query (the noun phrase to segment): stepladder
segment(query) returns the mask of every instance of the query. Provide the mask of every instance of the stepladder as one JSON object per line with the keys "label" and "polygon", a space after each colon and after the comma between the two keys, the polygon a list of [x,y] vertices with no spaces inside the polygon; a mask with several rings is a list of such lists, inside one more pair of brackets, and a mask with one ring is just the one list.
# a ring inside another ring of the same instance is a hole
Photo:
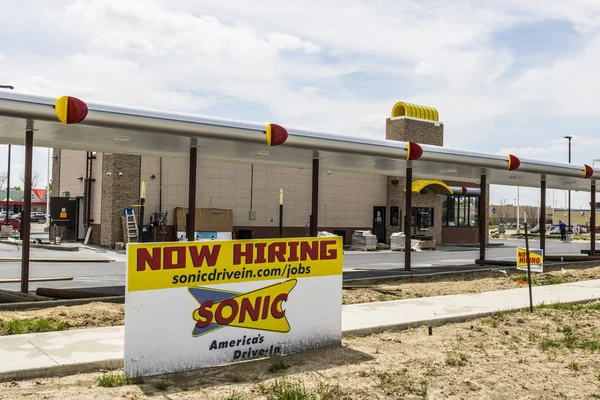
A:
{"label": "stepladder", "polygon": [[123,218],[123,225],[124,239],[125,243],[137,242],[139,237],[139,233],[136,216],[135,217],[135,212],[133,208],[125,208],[124,211],[125,214]]}

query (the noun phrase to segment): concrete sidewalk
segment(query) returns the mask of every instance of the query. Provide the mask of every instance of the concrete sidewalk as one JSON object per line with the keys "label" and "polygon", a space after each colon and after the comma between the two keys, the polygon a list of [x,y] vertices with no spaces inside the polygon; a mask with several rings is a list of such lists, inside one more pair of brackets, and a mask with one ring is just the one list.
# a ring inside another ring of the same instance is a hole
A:
{"label": "concrete sidewalk", "polygon": [[[89,372],[103,369],[120,368],[123,364],[123,348],[124,328],[120,327],[112,327],[0,337],[0,381],[15,379],[26,379]],[[529,305],[527,288],[513,289],[475,294],[453,295],[342,306],[342,327],[344,335],[373,333],[425,325],[438,325],[487,316],[496,312],[523,308]],[[537,287],[533,288],[533,298],[535,304],[563,302],[580,302],[600,299],[600,279],[559,285]]]}

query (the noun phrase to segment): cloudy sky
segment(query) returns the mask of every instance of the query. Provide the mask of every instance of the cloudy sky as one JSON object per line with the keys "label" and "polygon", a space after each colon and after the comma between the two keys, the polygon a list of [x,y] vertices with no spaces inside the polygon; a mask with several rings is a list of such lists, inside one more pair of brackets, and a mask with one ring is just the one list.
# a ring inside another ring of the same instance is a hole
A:
{"label": "cloudy sky", "polygon": [[[566,7],[564,2],[535,0],[340,1],[324,0],[285,1],[119,0],[24,0],[3,3],[0,19],[0,84],[13,84],[18,90],[59,96],[66,93],[86,99],[257,121],[277,121],[283,125],[372,137],[384,137],[385,120],[395,102],[404,101],[436,107],[445,126],[445,146],[567,162],[567,142],[562,136],[573,135],[573,162],[590,164],[598,157],[600,114],[598,67],[600,63],[600,0],[571,0]],[[516,188],[493,187],[492,202],[514,202]],[[46,180],[46,149],[36,150],[34,167]],[[521,189],[521,203],[537,204],[538,190]],[[14,149],[15,176],[22,169],[23,149]],[[573,207],[588,206],[587,195],[573,194]],[[564,193],[549,191],[549,200],[564,206]],[[0,146],[0,171],[6,156],[6,146]]]}

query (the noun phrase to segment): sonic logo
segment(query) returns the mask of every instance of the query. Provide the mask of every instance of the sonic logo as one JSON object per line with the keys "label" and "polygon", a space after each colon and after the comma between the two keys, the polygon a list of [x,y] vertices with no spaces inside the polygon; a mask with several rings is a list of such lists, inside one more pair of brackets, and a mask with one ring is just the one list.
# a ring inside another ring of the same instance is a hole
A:
{"label": "sonic logo", "polygon": [[297,279],[292,279],[246,293],[225,291],[196,287],[188,289],[190,293],[200,304],[199,308],[193,311],[192,318],[196,323],[192,333],[194,337],[203,335],[226,326],[284,333],[291,331],[286,316],[286,310],[282,307],[288,299],[288,295],[297,283]]}

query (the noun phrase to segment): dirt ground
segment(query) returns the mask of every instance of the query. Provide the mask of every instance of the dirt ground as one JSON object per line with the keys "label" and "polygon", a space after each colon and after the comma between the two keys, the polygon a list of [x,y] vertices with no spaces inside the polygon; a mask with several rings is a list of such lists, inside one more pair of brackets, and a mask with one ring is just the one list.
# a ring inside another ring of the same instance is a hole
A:
{"label": "dirt ground", "polygon": [[[526,275],[525,271],[513,271],[506,274],[499,272],[481,272],[462,274],[458,275],[429,277],[392,281],[373,286],[365,287],[361,285],[351,288],[351,284],[344,285],[343,304],[350,304],[401,299],[471,293],[476,293],[517,288],[522,286],[518,280]],[[556,271],[538,274],[532,273],[532,280],[534,285],[543,285],[574,282],[587,280],[600,279],[600,266],[583,269],[568,269],[564,272]]]}
{"label": "dirt ground", "polygon": [[[517,282],[524,274],[520,271],[515,273],[504,274],[497,272],[474,273],[451,276],[444,276],[421,278],[417,281],[406,280],[390,282],[369,287],[358,287],[343,289],[343,304],[350,304],[411,298],[436,296],[465,293],[470,293],[517,288],[524,283]],[[0,311],[0,320],[18,319],[23,320],[43,318],[58,322],[65,322],[68,329],[75,329],[124,325],[124,304],[94,302],[86,305],[70,306],[63,306],[45,309],[22,311]],[[600,266],[586,269],[568,269],[564,274],[559,271],[533,275],[534,284],[539,285],[563,283],[595,279],[600,279]],[[0,335],[6,334],[0,328]]]}
{"label": "dirt ground", "polygon": [[484,319],[434,328],[430,337],[426,327],[361,337],[345,338],[341,348],[324,349],[291,356],[183,373],[147,378],[140,382],[112,388],[100,387],[98,383],[103,373],[85,374],[58,378],[0,383],[0,399],[23,398],[73,400],[92,398],[96,400],[157,398],[164,399],[319,399],[336,400],[387,399],[600,399],[600,302],[589,305],[558,309],[550,308],[536,309],[534,313],[520,312],[501,314]]}
{"label": "dirt ground", "polygon": [[[94,302],[85,305],[69,306],[64,306],[42,309],[19,311],[0,311],[0,320],[9,320],[13,319],[26,320],[44,318],[53,321],[59,321],[67,323],[67,329],[77,329],[99,327],[122,325],[124,324],[124,305],[110,303]],[[0,328],[0,335],[5,334]]]}

